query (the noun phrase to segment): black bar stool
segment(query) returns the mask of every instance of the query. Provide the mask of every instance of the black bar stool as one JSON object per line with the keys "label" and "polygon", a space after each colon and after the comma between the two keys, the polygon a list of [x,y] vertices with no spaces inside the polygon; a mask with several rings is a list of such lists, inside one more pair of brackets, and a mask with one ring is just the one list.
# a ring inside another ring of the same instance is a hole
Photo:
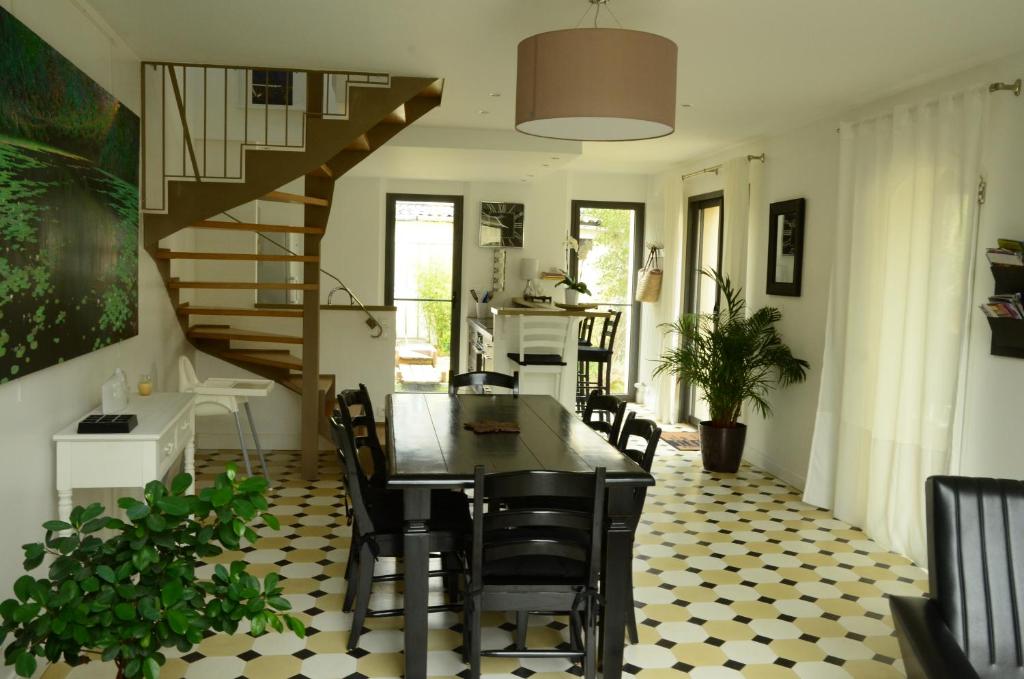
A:
{"label": "black bar stool", "polygon": [[[579,345],[578,350],[577,393],[577,411],[582,412],[590,392],[595,389],[604,394],[610,394],[610,374],[612,358],[617,331],[623,311],[608,309],[610,315],[604,318],[599,340],[597,346]],[[591,364],[596,364],[597,369],[596,380],[591,379]]]}

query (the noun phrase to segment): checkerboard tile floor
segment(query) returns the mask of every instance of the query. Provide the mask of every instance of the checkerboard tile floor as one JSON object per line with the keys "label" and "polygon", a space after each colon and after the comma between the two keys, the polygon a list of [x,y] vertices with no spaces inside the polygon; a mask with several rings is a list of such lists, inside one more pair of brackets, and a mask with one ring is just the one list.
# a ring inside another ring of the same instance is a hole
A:
{"label": "checkerboard tile floor", "polygon": [[[650,493],[634,551],[634,584],[641,643],[626,646],[626,675],[643,679],[679,678],[706,679],[880,679],[903,676],[897,643],[892,633],[886,594],[921,594],[927,587],[926,575],[905,558],[882,550],[861,532],[800,501],[797,492],[771,476],[745,464],[736,476],[703,473],[698,453],[682,452],[662,443],[655,464],[656,486]],[[170,658],[161,676],[170,679],[321,679],[399,677],[402,670],[401,618],[369,619],[358,651],[345,651],[351,615],[340,612],[344,587],[342,575],[350,537],[338,499],[339,471],[332,454],[323,455],[321,480],[311,483],[301,480],[297,455],[281,452],[270,455],[273,478],[272,511],[282,522],[281,532],[260,528],[261,539],[243,555],[256,575],[279,571],[288,598],[310,629],[306,640],[272,633],[256,639],[243,634],[211,636],[189,653]],[[457,613],[430,615],[428,674],[450,678],[466,671],[456,650],[462,643]],[[579,674],[567,661],[554,659],[525,660],[484,658],[483,670],[486,677],[545,679]],[[558,619],[531,615],[528,644],[555,645],[568,639],[564,623]],[[50,667],[43,679],[114,677],[112,667],[91,663],[73,670],[61,665]],[[501,615],[485,615],[485,648],[510,644],[514,627]],[[236,452],[216,452],[197,455],[201,485],[238,456]],[[400,607],[400,584],[377,583],[371,608]],[[227,553],[215,561],[224,563],[240,556]]]}

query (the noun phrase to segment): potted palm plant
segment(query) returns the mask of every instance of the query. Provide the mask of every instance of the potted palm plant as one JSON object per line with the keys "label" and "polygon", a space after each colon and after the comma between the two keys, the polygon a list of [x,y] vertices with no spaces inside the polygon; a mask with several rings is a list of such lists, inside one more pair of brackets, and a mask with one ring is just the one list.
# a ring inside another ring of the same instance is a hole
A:
{"label": "potted palm plant", "polygon": [[669,324],[663,324],[678,340],[678,346],[661,354],[654,375],[667,374],[696,387],[701,391],[709,407],[710,419],[699,423],[703,467],[709,471],[734,473],[738,468],[742,458],[747,426],[738,421],[744,403],[749,402],[757,412],[766,418],[772,413],[767,394],[773,388],[803,381],[809,364],[804,360],[794,357],[789,347],[784,344],[775,325],[782,318],[779,309],[765,306],[748,316],[741,290],[734,288],[728,276],[707,268],[700,274],[714,280],[724,304],[719,304],[713,313],[688,314]]}

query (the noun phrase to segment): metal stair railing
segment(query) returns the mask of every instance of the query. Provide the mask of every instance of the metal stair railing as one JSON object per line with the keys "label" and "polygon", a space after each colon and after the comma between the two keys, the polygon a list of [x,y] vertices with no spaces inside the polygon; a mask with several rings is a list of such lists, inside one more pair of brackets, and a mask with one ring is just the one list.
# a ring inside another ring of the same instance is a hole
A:
{"label": "metal stair railing", "polygon": [[[321,267],[318,266],[320,273],[334,280],[338,285],[329,291],[327,301],[329,305],[333,296],[337,291],[345,292],[349,297],[351,306],[357,306],[366,316],[365,324],[371,331],[371,337],[376,339],[383,336],[384,329],[381,323],[347,285],[337,276]],[[267,242],[292,255],[299,256],[296,252],[262,233],[256,231],[256,235]],[[237,223],[244,223],[229,213],[224,211],[223,215]],[[305,290],[302,294],[309,294]]]}
{"label": "metal stair railing", "polygon": [[[214,181],[244,181],[244,153],[246,149],[303,150],[306,143],[307,117],[347,120],[349,113],[349,92],[352,87],[390,87],[390,74],[364,71],[320,70],[162,62],[143,62],[141,66],[142,105],[142,210],[163,213],[167,208],[167,182],[173,180]],[[306,112],[306,92],[309,77],[322,77],[322,112]]]}

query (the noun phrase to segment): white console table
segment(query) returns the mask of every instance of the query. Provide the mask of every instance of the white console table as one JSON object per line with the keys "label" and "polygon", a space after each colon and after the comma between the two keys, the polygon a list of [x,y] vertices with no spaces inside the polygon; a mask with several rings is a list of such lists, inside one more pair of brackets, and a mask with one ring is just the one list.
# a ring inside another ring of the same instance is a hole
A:
{"label": "white console table", "polygon": [[74,488],[144,488],[147,482],[163,478],[184,450],[184,471],[194,477],[189,492],[194,493],[195,414],[194,395],[189,393],[155,393],[148,396],[132,396],[124,412],[137,415],[138,425],[128,434],[80,434],[76,431],[79,420],[92,413],[85,414],[52,437],[56,444],[56,487],[58,494],[58,515],[61,520],[68,522],[72,508],[72,494]]}

